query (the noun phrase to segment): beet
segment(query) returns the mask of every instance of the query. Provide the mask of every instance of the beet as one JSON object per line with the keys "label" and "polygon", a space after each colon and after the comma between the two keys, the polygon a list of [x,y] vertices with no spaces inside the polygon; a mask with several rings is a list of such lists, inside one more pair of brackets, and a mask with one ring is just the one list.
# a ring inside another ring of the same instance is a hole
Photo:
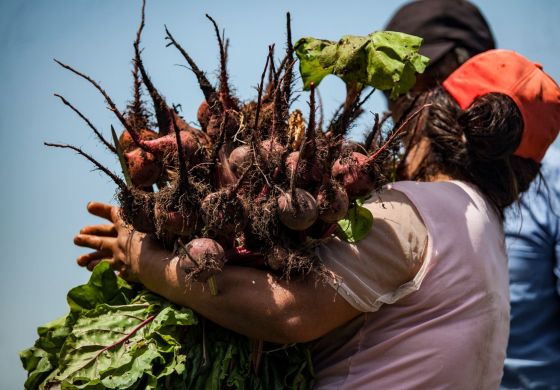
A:
{"label": "beet", "polygon": [[218,294],[217,287],[213,276],[221,271],[226,261],[225,253],[223,248],[217,241],[207,238],[197,238],[192,240],[184,247],[185,255],[180,258],[180,267],[186,272],[188,277],[200,282],[207,282],[213,296]]}
{"label": "beet", "polygon": [[232,171],[236,176],[240,176],[250,165],[252,161],[252,151],[250,146],[246,145],[242,145],[232,150],[228,158],[228,161]]}
{"label": "beet", "polygon": [[[119,138],[119,144],[124,152],[129,152],[138,147],[138,146],[134,141],[129,131],[125,129],[121,134]],[[144,140],[149,140],[154,139],[158,137],[158,133],[150,129],[142,128],[137,132],[140,138]]]}
{"label": "beet", "polygon": [[212,193],[205,197],[201,204],[202,216],[204,222],[207,228],[224,235],[234,235],[243,231],[247,222],[248,214],[244,204],[240,197],[227,190],[224,190]]}
{"label": "beet", "polygon": [[157,201],[154,208],[154,216],[159,232],[162,232],[166,234],[170,234],[183,237],[188,237],[194,232],[197,226],[198,215],[192,210],[184,210],[170,211],[162,204]]}
{"label": "beet", "polygon": [[310,193],[300,188],[296,188],[294,192],[296,196],[292,196],[291,192],[287,192],[278,197],[277,201],[278,207],[278,217],[283,224],[290,229],[300,231],[307,229],[317,220],[318,212],[316,201]]}
{"label": "beet", "polygon": [[[195,164],[201,160],[201,153],[205,151],[210,142],[205,134],[199,131],[194,131],[189,130],[185,131],[180,131],[180,135],[181,143],[185,157],[190,164]],[[177,151],[177,144],[176,135],[172,133],[156,139],[144,141],[141,142],[140,147],[152,153],[158,158],[162,160],[167,160]]]}
{"label": "beet", "polygon": [[333,178],[343,185],[346,190],[349,197],[353,199],[368,195],[375,187],[375,183],[365,170],[368,157],[358,152],[353,152],[349,155],[336,160],[332,167],[332,174]]}
{"label": "beet", "polygon": [[321,187],[317,196],[317,204],[319,215],[319,219],[330,224],[335,223],[345,217],[348,211],[349,205],[349,199],[345,190],[339,185],[335,183],[331,183],[328,185]]}
{"label": "beet", "polygon": [[260,152],[263,159],[267,161],[276,161],[280,159],[282,155],[285,151],[285,147],[280,144],[277,140],[272,140],[268,139],[261,142],[261,147]]}
{"label": "beet", "polygon": [[203,131],[206,131],[211,115],[211,111],[208,103],[205,99],[200,105],[197,111],[197,119]]}
{"label": "beet", "polygon": [[323,177],[324,168],[321,160],[317,159],[307,160],[303,159],[298,162],[301,154],[298,150],[290,153],[286,158],[285,165],[286,176],[291,177],[294,173],[294,169],[297,169],[296,176],[296,185],[303,185],[310,186],[317,183],[320,183]]}
{"label": "beet", "polygon": [[163,167],[160,160],[156,159],[154,155],[139,148],[135,148],[124,155],[130,177],[134,186],[142,188],[147,187],[151,187],[158,180],[161,175]]}

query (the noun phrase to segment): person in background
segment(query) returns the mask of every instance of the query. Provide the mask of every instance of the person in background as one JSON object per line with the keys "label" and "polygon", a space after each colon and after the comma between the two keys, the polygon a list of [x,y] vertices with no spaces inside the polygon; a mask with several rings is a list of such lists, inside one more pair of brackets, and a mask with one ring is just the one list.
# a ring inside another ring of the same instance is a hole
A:
{"label": "person in background", "polygon": [[491,30],[486,20],[477,7],[468,1],[459,0],[455,1],[443,0],[418,0],[406,4],[396,11],[385,27],[389,31],[396,31],[418,36],[424,38],[419,52],[431,59],[425,72],[417,77],[417,81],[411,91],[395,100],[387,100],[395,122],[399,120],[411,105],[415,96],[440,84],[456,69],[467,60],[473,56],[495,48],[495,41]]}
{"label": "person in background", "polygon": [[560,389],[560,149],[551,147],[542,162],[541,172],[543,180],[535,180],[528,192],[521,200],[518,207],[513,207],[507,210],[505,228],[506,239],[509,261],[511,313],[510,334],[501,389]]}
{"label": "person in background", "polygon": [[[510,334],[502,384],[502,389],[560,389],[560,182],[560,149],[552,147],[543,159],[541,173],[544,181],[536,180],[517,206],[510,207],[506,212],[505,226],[506,244],[509,260],[511,312]],[[432,0],[420,0],[406,4],[397,11],[387,25],[386,30],[399,31],[423,37],[424,41],[420,52],[431,59],[430,65],[419,79],[413,91],[395,102],[388,102],[395,121],[399,119],[418,93],[433,88],[440,83],[465,60],[474,55],[494,48],[494,39],[487,23],[480,11],[471,3],[464,1]]]}

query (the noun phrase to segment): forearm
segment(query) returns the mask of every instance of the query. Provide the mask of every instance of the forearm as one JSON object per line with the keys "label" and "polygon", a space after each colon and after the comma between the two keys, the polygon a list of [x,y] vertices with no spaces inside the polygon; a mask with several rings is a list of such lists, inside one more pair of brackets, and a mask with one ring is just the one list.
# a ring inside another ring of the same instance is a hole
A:
{"label": "forearm", "polygon": [[[190,307],[207,318],[227,328],[250,337],[281,343],[303,342],[317,338],[359,314],[341,299],[332,288],[309,279],[305,281],[295,280],[287,283],[264,271],[247,267],[225,266],[222,272],[215,277],[220,291],[216,296],[211,295],[209,289],[205,284],[187,280],[185,271],[180,267],[178,258],[172,258],[170,253],[164,250],[151,248],[143,256],[140,265],[139,280],[149,289],[180,305]],[[331,318],[339,310],[337,318]]]}

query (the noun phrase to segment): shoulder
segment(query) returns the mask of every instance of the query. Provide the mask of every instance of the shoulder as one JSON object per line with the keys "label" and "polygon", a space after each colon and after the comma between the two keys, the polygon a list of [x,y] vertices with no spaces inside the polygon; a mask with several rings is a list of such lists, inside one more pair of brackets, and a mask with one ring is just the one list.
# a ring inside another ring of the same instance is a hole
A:
{"label": "shoulder", "polygon": [[385,188],[370,197],[363,205],[373,214],[373,226],[365,238],[356,243],[347,243],[337,238],[318,248],[317,254],[325,266],[337,279],[333,285],[346,300],[360,311],[376,311],[382,303],[391,303],[407,294],[401,287],[416,278],[422,266],[428,238],[427,230],[414,205],[404,193],[395,189]]}

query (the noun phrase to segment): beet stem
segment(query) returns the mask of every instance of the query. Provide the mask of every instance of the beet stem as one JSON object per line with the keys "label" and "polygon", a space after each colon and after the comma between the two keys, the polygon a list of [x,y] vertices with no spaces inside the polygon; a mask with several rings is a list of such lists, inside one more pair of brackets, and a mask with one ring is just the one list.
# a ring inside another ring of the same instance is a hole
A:
{"label": "beet stem", "polygon": [[44,145],[51,147],[65,148],[73,150],[87,159],[91,162],[100,170],[109,176],[121,189],[125,191],[129,191],[128,187],[127,187],[125,182],[112,172],[92,157],[83,151],[79,148],[75,146],[67,144],[60,144],[44,142]]}
{"label": "beet stem", "polygon": [[266,72],[268,66],[274,49],[274,44],[269,47],[269,54],[265,63],[265,66],[261,75],[260,83],[258,87],[257,107],[256,108],[255,119],[253,127],[253,133],[257,132],[259,119],[262,103],[262,97],[263,85]]}
{"label": "beet stem", "polygon": [[170,121],[170,111],[171,111],[162,95],[158,91],[152,82],[144,66],[141,56],[140,44],[142,31],[145,25],[145,1],[143,1],[142,7],[141,20],[133,46],[134,46],[135,58],[135,62],[142,76],[142,79],[152,99],[159,131],[159,135],[167,135],[171,126]]}
{"label": "beet stem", "polygon": [[368,151],[373,149],[375,145],[376,141],[381,135],[381,129],[384,124],[391,115],[389,111],[383,113],[381,117],[376,113],[374,116],[374,124],[371,130],[367,136],[364,142],[365,149]]}
{"label": "beet stem", "polygon": [[56,59],[54,61],[64,68],[83,78],[92,84],[104,97],[111,111],[113,111],[123,126],[132,134],[133,131],[125,118],[122,114],[118,109],[112,100],[102,87],[95,81],[92,78],[68,65],[61,62]]}
{"label": "beet stem", "polygon": [[262,170],[259,163],[261,158],[260,149],[260,143],[261,139],[260,134],[258,131],[258,125],[260,113],[262,105],[262,94],[265,74],[271,58],[274,49],[274,45],[269,45],[269,53],[267,57],[263,71],[261,75],[260,83],[257,89],[258,91],[257,104],[254,123],[253,128],[250,139],[250,143],[253,156],[253,160],[257,168],[261,173],[266,181],[268,186],[271,186],[266,175]]}
{"label": "beet stem", "polygon": [[348,104],[348,99],[338,108],[329,125],[327,132],[336,135],[344,136],[352,123],[358,118],[361,113],[361,108],[372,95],[375,91],[374,87],[362,100],[358,100],[359,94],[353,100],[351,104]]}
{"label": "beet stem", "polygon": [[55,93],[54,96],[60,98],[65,105],[69,107],[79,116],[83,119],[94,132],[102,143],[113,153],[117,153],[116,149],[109,143],[97,129],[85,115],[84,115],[68,101],[64,97],[60,95]]}
{"label": "beet stem", "polygon": [[227,69],[227,65],[226,50],[224,47],[224,40],[220,35],[219,28],[216,22],[209,14],[204,15],[210,20],[213,25],[217,38],[219,46],[220,56],[220,84],[219,91],[229,100],[230,95],[230,91],[228,83]]}
{"label": "beet stem", "polygon": [[249,165],[242,174],[237,181],[235,185],[232,189],[230,193],[230,195],[235,195],[238,191],[244,181],[248,176],[249,170],[250,172],[251,167]]}
{"label": "beet stem", "polygon": [[379,154],[383,152],[393,141],[402,131],[408,124],[411,120],[421,113],[421,111],[433,105],[430,103],[424,105],[419,108],[412,114],[405,119],[398,129],[394,131],[386,142],[374,153],[366,160],[364,165],[369,164],[377,158]]}
{"label": "beet stem", "polygon": [[285,118],[289,115],[289,109],[291,96],[291,92],[293,77],[293,65],[295,64],[295,60],[293,58],[294,51],[292,42],[291,25],[291,17],[289,11],[286,15],[287,43],[286,56],[288,60],[288,64],[287,66],[282,89],[282,102],[281,111]]}
{"label": "beet stem", "polygon": [[218,101],[216,91],[204,73],[197,65],[194,61],[178,42],[175,39],[166,26],[165,25],[166,37],[170,42],[167,46],[172,45],[176,47],[183,56],[188,63],[191,69],[197,78],[200,87],[210,107],[214,107]]}
{"label": "beet stem", "polygon": [[215,276],[213,275],[211,275],[206,281],[207,284],[209,288],[211,295],[214,296],[218,295],[218,287]]}
{"label": "beet stem", "polygon": [[319,120],[317,128],[320,130],[323,128],[324,118],[324,108],[322,98],[320,93],[318,89],[316,92],[317,94],[319,113]]}
{"label": "beet stem", "polygon": [[[315,84],[311,81],[310,88],[310,99],[309,104],[310,110],[307,130],[306,131],[305,138],[302,142],[302,146],[300,148],[300,157],[307,159],[309,161],[313,159],[316,151],[315,134],[316,136],[315,129]],[[299,158],[298,161],[299,164]]]}
{"label": "beet stem", "polygon": [[178,126],[177,126],[175,114],[172,114],[172,121],[175,134],[176,138],[177,147],[177,151],[179,178],[179,187],[183,193],[188,186],[188,179],[186,169],[186,163],[185,159],[183,146],[181,140],[180,131]]}

